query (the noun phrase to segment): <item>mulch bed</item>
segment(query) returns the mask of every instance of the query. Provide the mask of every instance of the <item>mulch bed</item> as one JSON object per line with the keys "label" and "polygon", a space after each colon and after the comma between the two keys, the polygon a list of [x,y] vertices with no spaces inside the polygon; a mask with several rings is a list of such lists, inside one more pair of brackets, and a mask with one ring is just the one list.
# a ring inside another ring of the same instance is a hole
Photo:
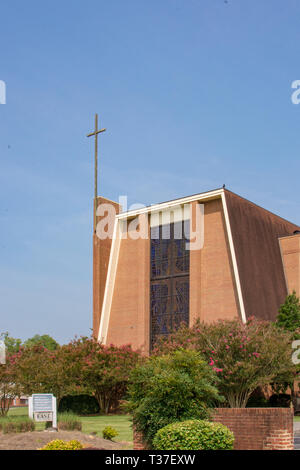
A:
{"label": "mulch bed", "polygon": [[60,439],[68,441],[76,439],[82,443],[88,445],[89,449],[86,450],[120,450],[126,448],[131,443],[123,442],[120,443],[107,440],[91,435],[85,434],[79,431],[60,431],[56,432],[42,431],[33,431],[35,432],[30,432],[14,434],[0,434],[0,450],[36,450],[42,447],[52,440]]}

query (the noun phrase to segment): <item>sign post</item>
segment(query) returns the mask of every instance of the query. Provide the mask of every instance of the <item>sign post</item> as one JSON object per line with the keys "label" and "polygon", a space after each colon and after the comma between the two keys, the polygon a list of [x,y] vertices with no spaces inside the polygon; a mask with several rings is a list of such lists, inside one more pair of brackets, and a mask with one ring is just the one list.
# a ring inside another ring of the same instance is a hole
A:
{"label": "sign post", "polygon": [[53,394],[33,394],[32,397],[29,397],[28,410],[30,418],[38,422],[52,422],[52,428],[57,430],[57,410],[56,397],[53,396]]}

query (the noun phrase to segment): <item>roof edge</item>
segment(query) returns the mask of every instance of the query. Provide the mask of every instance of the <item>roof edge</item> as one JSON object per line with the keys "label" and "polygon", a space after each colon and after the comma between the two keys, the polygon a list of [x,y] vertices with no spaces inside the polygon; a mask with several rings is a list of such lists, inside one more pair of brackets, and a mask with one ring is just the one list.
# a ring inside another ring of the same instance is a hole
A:
{"label": "roof edge", "polygon": [[244,200],[258,208],[283,221],[290,224],[300,228],[300,226],[288,220],[261,206],[248,199],[241,196],[234,192],[227,189],[224,189],[225,195],[227,191],[229,193],[230,193],[239,198]]}
{"label": "roof edge", "polygon": [[213,199],[221,197],[224,192],[224,188],[213,190],[206,192],[180,198],[144,207],[140,209],[124,212],[123,212],[115,216],[120,220],[125,219],[129,217],[133,217],[137,216],[141,214],[155,212],[167,209],[170,207],[174,207],[178,205],[187,204],[194,201],[206,199]]}

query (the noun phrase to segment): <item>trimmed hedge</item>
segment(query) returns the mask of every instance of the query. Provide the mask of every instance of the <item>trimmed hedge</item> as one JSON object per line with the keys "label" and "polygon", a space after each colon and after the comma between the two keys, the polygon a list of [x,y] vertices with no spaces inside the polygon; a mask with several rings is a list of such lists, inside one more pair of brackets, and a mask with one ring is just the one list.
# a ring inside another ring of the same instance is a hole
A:
{"label": "trimmed hedge", "polygon": [[65,412],[72,412],[78,415],[87,415],[98,414],[100,410],[99,405],[95,397],[88,395],[73,395],[75,396],[69,395],[71,396],[66,396],[62,398],[59,405],[58,412],[64,413]]}
{"label": "trimmed hedge", "polygon": [[189,421],[178,422],[168,425],[158,431],[155,436],[153,442],[154,449],[159,450],[232,450],[234,442],[234,435],[228,428],[220,423],[215,423],[203,420],[187,420]]}
{"label": "trimmed hedge", "polygon": [[35,430],[35,425],[34,421],[28,418],[24,417],[14,417],[10,418],[6,417],[4,418],[0,418],[0,431],[4,433],[2,434],[14,433],[31,432]]}

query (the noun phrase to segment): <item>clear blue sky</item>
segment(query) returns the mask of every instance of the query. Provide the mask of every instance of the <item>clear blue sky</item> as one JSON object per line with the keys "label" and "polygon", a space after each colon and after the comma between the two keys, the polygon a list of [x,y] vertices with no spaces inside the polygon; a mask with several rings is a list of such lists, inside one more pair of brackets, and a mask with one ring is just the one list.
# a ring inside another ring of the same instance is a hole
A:
{"label": "clear blue sky", "polygon": [[128,195],[131,203],[137,202],[150,204],[219,187],[225,182],[228,188],[286,218],[300,225],[299,180],[300,107],[291,103],[291,82],[300,78],[300,0],[180,0],[42,0],[3,0],[0,7],[0,78],[7,84],[7,104],[0,107],[0,330],[25,339],[35,334],[50,334],[60,342],[66,342],[76,334],[89,334],[92,323],[92,238],[93,143],[84,136],[93,128],[94,113],[98,111],[102,125],[108,129],[101,139],[100,193],[114,200],[120,195]]}

